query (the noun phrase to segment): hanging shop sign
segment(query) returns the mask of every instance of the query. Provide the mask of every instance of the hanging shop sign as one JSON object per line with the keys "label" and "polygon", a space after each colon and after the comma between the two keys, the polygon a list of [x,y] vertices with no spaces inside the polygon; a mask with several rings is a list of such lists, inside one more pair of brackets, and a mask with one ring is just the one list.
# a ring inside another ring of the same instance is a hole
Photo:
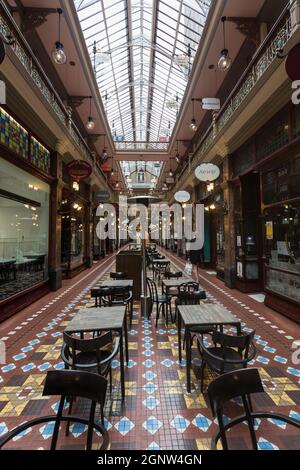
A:
{"label": "hanging shop sign", "polygon": [[69,174],[71,178],[79,183],[80,181],[85,179],[90,176],[92,172],[92,168],[90,164],[82,160],[75,160],[71,162],[66,166],[66,167]]}
{"label": "hanging shop sign", "polygon": [[180,191],[176,193],[174,197],[177,202],[182,203],[187,203],[190,199],[190,194],[186,191]]}
{"label": "hanging shop sign", "polygon": [[287,74],[292,81],[295,81],[300,80],[300,43],[298,43],[292,48],[288,54],[286,59],[285,66]]}
{"label": "hanging shop sign", "polygon": [[167,177],[166,179],[166,183],[169,184],[173,184],[175,181],[173,177]]}
{"label": "hanging shop sign", "polygon": [[108,202],[110,199],[110,195],[108,191],[97,191],[96,193],[95,191],[94,197],[95,203],[99,203],[97,204]]}
{"label": "hanging shop sign", "polygon": [[195,172],[195,176],[196,176],[198,180],[205,182],[210,182],[214,181],[218,179],[220,175],[220,170],[218,166],[210,163],[204,163],[206,164],[202,164],[196,168]]}

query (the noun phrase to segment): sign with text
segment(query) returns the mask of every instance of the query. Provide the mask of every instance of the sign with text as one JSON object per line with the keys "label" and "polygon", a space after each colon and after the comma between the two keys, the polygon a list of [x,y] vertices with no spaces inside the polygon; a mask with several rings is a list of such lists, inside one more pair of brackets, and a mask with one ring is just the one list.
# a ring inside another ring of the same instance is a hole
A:
{"label": "sign with text", "polygon": [[220,170],[218,166],[210,163],[206,163],[198,166],[195,171],[195,175],[197,179],[203,182],[212,182],[216,180],[220,177]]}

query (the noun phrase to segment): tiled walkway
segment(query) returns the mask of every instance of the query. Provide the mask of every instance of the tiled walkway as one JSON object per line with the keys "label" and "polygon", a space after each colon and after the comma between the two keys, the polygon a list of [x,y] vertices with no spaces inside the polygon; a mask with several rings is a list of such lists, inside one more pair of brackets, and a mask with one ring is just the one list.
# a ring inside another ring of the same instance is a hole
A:
{"label": "tiled walkway", "polygon": [[[187,394],[185,388],[185,367],[178,364],[177,332],[174,324],[168,328],[161,322],[157,330],[153,322],[142,319],[136,304],[133,327],[129,335],[130,361],[126,370],[126,401],[123,407],[120,399],[119,368],[118,360],[113,363],[114,388],[112,398],[108,393],[105,414],[113,449],[209,449],[210,439],[216,429],[205,396],[200,393],[197,375],[198,358],[195,351],[194,362],[193,389],[191,394]],[[60,358],[62,331],[81,306],[92,305],[89,293],[91,287],[105,277],[113,268],[114,257],[111,257],[82,274],[74,280],[65,282],[63,288],[57,293],[50,294],[0,327],[0,338],[7,342],[7,365],[0,367],[0,435],[17,425],[34,417],[53,413],[58,401],[41,396],[46,370],[64,368]],[[209,293],[207,302],[220,302],[242,319],[244,330],[255,329],[258,352],[254,366],[259,367],[267,394],[257,396],[254,400],[255,409],[274,410],[300,419],[300,368],[291,363],[293,341],[300,338],[300,327],[272,311],[256,300],[246,295],[224,288],[224,284],[212,274],[201,271],[201,286]],[[278,422],[256,422],[260,449],[300,449],[300,438],[293,430]],[[47,449],[52,429],[52,424],[31,430],[10,445],[17,449]],[[83,449],[85,428],[74,424],[67,439],[62,432],[60,442],[61,448]],[[248,442],[246,427],[244,423],[230,433],[231,448],[246,449]],[[227,411],[229,416],[239,415],[239,403],[232,403]],[[183,268],[184,262],[169,254],[177,268]],[[83,414],[86,410],[85,403],[78,402],[77,406]]]}

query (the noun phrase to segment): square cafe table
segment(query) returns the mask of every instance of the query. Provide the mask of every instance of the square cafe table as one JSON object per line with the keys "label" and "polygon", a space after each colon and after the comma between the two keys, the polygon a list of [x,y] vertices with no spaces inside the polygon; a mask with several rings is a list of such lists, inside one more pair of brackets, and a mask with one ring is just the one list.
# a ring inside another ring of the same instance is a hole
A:
{"label": "square cafe table", "polygon": [[169,290],[173,288],[178,288],[183,284],[185,284],[191,282],[196,282],[193,280],[194,279],[181,277],[182,278],[164,279],[162,282],[162,290],[168,294]]}
{"label": "square cafe table", "polygon": [[70,333],[78,333],[82,334],[90,332],[101,331],[116,331],[120,336],[120,357],[121,381],[122,399],[125,400],[125,386],[124,363],[124,344],[123,339],[125,334],[125,340],[127,343],[127,331],[126,306],[117,306],[115,307],[91,308],[81,309],[70,322],[64,331]]}
{"label": "square cafe table", "polygon": [[91,291],[91,297],[96,299],[95,300],[95,307],[98,307],[98,301],[99,295],[97,295],[99,289],[106,287],[130,287],[131,291],[133,288],[133,280],[115,280],[109,279],[107,280],[102,282],[100,286],[92,288]]}
{"label": "square cafe table", "polygon": [[105,281],[104,280],[101,284],[101,287],[128,287],[133,288],[133,280],[117,280],[109,279]]}
{"label": "square cafe table", "polygon": [[237,330],[237,334],[241,334],[241,323],[235,316],[224,307],[217,304],[203,304],[199,305],[186,305],[178,306],[178,336],[179,358],[180,364],[182,360],[181,337],[181,331],[182,323],[184,323],[186,343],[186,365],[187,387],[188,394],[191,390],[191,356],[190,331],[194,327],[200,326],[207,327],[219,326],[221,329],[226,325],[236,326]]}

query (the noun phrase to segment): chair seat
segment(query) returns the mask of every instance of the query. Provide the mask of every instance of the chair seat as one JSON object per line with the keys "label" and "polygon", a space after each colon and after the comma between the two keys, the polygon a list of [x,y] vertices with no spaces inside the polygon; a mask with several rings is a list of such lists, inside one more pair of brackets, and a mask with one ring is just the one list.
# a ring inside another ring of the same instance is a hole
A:
{"label": "chair seat", "polygon": [[171,287],[173,288],[169,288],[168,292],[170,296],[174,296],[173,297],[178,295],[178,288],[176,287]]}
{"label": "chair seat", "polygon": [[161,303],[167,303],[171,302],[172,297],[171,295],[163,294],[158,296],[158,302]]}
{"label": "chair seat", "polygon": [[224,357],[226,361],[227,360],[242,361],[242,357],[239,352],[231,348],[226,348],[226,352],[224,356],[225,351],[220,348],[216,347],[212,347],[207,349],[210,353],[216,356],[220,357],[220,361],[217,359],[204,355],[205,361],[213,371],[218,373],[229,372],[236,370],[239,370],[243,367],[241,362],[235,364],[231,363],[226,363],[222,369],[221,367],[224,363]]}

